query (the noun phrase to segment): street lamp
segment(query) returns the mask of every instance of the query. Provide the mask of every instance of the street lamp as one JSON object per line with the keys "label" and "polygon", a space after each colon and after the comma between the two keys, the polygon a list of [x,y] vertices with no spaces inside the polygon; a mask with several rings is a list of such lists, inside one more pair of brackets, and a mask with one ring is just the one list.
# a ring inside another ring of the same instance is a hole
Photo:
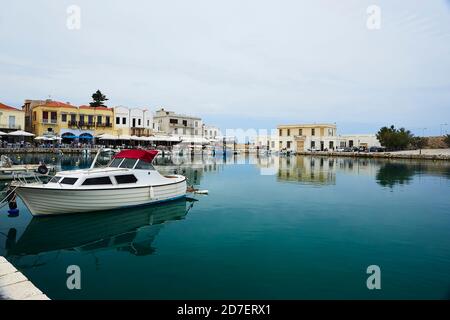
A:
{"label": "street lamp", "polygon": [[448,124],[446,123],[443,124],[440,124],[440,134],[441,136],[445,134],[446,133],[446,129],[445,132],[444,132],[443,128],[444,126],[448,126]]}

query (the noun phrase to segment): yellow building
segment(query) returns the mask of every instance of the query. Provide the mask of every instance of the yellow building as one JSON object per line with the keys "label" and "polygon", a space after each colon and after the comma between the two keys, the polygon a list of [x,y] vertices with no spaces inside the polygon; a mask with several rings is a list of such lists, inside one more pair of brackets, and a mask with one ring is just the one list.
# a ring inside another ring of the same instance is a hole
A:
{"label": "yellow building", "polygon": [[0,131],[9,132],[19,130],[24,130],[25,124],[25,114],[23,111],[7,105],[0,103]]}
{"label": "yellow building", "polygon": [[335,148],[337,136],[335,124],[295,124],[291,125],[279,125],[278,128],[279,150],[284,149],[289,151],[300,152],[311,150],[330,150]]}
{"label": "yellow building", "polygon": [[34,106],[31,111],[32,115],[32,131],[36,136],[51,135],[61,136],[64,140],[78,138],[85,140],[90,140],[94,137],[104,133],[114,134],[114,127],[113,125],[114,113],[112,108],[102,107],[95,108],[88,106],[83,106],[77,107],[67,103],[47,100],[41,104]]}

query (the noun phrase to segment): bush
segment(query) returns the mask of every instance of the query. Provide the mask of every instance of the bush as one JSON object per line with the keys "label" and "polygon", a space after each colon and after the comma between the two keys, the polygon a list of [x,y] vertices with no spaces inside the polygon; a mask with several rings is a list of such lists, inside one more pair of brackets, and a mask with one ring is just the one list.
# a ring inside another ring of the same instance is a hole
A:
{"label": "bush", "polygon": [[449,148],[450,146],[450,134],[446,134],[448,135],[444,136],[444,141]]}
{"label": "bush", "polygon": [[377,134],[377,138],[380,142],[382,146],[386,147],[389,150],[403,150],[407,148],[411,144],[413,140],[413,136],[410,131],[404,128],[396,129],[393,125],[390,127],[385,127],[381,128]]}

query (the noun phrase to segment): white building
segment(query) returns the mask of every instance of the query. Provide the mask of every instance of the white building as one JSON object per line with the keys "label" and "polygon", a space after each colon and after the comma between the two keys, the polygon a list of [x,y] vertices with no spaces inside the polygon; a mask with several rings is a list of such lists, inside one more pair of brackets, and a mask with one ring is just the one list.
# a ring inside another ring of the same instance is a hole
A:
{"label": "white building", "polygon": [[336,147],[337,135],[336,124],[294,124],[292,125],[280,125],[277,127],[278,131],[278,137],[279,141],[278,150],[283,150],[295,152],[316,151],[332,150]]}
{"label": "white building", "polygon": [[203,137],[203,126],[202,119],[198,117],[190,116],[181,114],[177,114],[172,111],[168,111],[162,108],[155,112],[153,119],[154,123],[158,126],[159,130],[160,131],[170,135],[187,136],[194,136]]}
{"label": "white building", "polygon": [[222,136],[222,135],[219,128],[214,126],[207,125],[203,125],[203,137],[207,139],[215,139],[220,136]]}
{"label": "white building", "polygon": [[375,134],[356,134],[352,135],[342,135],[338,136],[338,143],[337,145],[342,148],[349,147],[363,147],[367,148],[374,147],[380,147],[381,145],[377,138]]}
{"label": "white building", "polygon": [[114,108],[115,122],[115,127],[119,135],[127,135],[148,136],[154,131],[153,118],[151,111],[147,108],[130,108],[123,106],[118,106]]}

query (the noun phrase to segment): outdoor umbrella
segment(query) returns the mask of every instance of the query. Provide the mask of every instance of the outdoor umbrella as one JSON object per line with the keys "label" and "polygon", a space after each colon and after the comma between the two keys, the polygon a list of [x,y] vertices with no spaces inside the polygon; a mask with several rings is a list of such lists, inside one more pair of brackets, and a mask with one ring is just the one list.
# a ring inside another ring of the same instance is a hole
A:
{"label": "outdoor umbrella", "polygon": [[1,131],[0,132],[0,136],[5,136],[9,134]]}
{"label": "outdoor umbrella", "polygon": [[17,130],[19,131],[15,131],[8,134],[8,135],[12,136],[16,136],[29,137],[34,136],[34,134],[21,130]]}

